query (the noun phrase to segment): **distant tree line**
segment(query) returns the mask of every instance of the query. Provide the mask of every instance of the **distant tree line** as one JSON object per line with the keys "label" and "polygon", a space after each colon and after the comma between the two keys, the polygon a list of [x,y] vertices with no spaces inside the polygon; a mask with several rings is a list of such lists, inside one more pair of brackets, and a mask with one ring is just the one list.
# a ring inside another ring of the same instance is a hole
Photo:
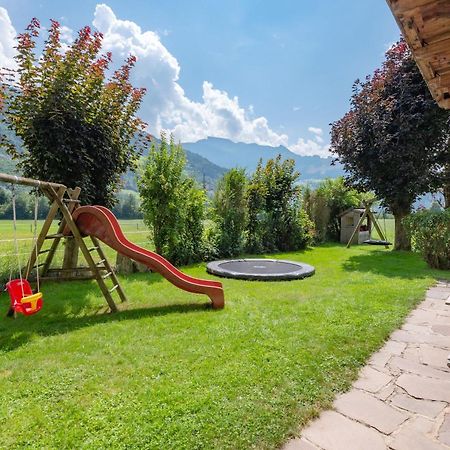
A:
{"label": "distant tree line", "polygon": [[143,216],[140,207],[140,199],[139,194],[133,191],[126,191],[120,192],[117,196],[117,200],[112,210],[116,217],[120,219],[142,219]]}
{"label": "distant tree line", "polygon": [[[29,191],[21,189],[17,189],[15,202],[16,206],[16,218],[19,220],[25,220],[34,219],[35,197],[34,195],[30,195]],[[12,220],[13,216],[13,209],[12,194],[11,190],[0,187],[0,220],[9,219],[7,220]],[[38,199],[38,219],[43,219],[47,216],[49,209],[49,203],[46,197],[40,196]]]}

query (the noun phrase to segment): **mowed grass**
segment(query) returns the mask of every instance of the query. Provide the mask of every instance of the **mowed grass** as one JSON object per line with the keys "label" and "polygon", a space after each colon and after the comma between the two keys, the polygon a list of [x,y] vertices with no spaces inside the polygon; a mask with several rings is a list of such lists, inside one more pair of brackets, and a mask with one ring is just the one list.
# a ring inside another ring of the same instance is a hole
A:
{"label": "mowed grass", "polygon": [[[346,249],[340,245],[327,245],[302,252],[274,255],[279,258],[303,261],[316,267],[316,276],[300,281],[266,283],[223,279],[227,306],[221,311],[210,310],[206,297],[186,293],[174,287],[156,274],[139,274],[120,278],[130,301],[116,314],[104,314],[105,304],[94,282],[50,283],[43,286],[45,305],[39,314],[14,320],[4,318],[8,303],[7,295],[0,296],[2,311],[0,321],[0,448],[226,449],[276,449],[321,410],[330,406],[335,394],[347,390],[363,364],[423,297],[426,289],[437,278],[450,278],[450,273],[432,271],[414,254],[361,246]],[[204,264],[182,269],[193,276],[206,277]]]}

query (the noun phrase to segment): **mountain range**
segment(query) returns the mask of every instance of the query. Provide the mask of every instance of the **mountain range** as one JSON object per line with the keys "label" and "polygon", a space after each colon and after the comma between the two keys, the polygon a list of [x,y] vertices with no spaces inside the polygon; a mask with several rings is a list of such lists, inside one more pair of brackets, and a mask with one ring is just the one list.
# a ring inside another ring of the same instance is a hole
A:
{"label": "mountain range", "polygon": [[332,165],[332,158],[322,158],[318,156],[303,156],[295,154],[283,146],[276,147],[264,146],[256,144],[236,143],[226,139],[209,137],[209,138],[192,143],[183,143],[183,148],[187,151],[198,154],[202,156],[218,166],[228,169],[235,167],[241,167],[247,169],[248,174],[254,171],[260,159],[264,162],[281,154],[283,159],[294,159],[297,169],[301,174],[300,181],[305,182],[321,180],[325,178],[334,178],[343,174],[343,169],[339,164]]}
{"label": "mountain range", "polygon": [[[235,167],[241,167],[246,169],[249,175],[254,171],[260,159],[264,162],[281,154],[283,159],[293,159],[296,163],[297,170],[301,173],[300,182],[313,183],[326,178],[333,178],[343,174],[342,168],[338,165],[331,165],[331,158],[321,158],[317,156],[301,156],[293,153],[283,146],[273,147],[254,144],[236,143],[226,139],[210,137],[194,143],[183,143],[182,145],[186,153],[186,172],[193,177],[209,191],[213,191],[217,182],[228,169]],[[0,172],[15,173],[15,163],[6,155],[4,150],[0,147]],[[136,175],[129,171],[124,177],[124,189],[137,190],[136,181]],[[0,123],[0,131],[12,134],[9,130],[5,129],[4,125]]]}

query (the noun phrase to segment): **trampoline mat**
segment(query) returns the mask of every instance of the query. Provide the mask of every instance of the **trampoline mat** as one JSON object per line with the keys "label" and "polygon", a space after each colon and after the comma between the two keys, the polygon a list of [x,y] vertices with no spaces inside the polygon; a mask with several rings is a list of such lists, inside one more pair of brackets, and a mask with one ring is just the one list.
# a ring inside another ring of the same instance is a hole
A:
{"label": "trampoline mat", "polygon": [[313,267],[303,263],[299,263],[291,261],[267,259],[241,259],[237,260],[227,260],[211,262],[207,266],[208,273],[224,277],[254,280],[283,280],[298,279],[313,275],[315,270]]}

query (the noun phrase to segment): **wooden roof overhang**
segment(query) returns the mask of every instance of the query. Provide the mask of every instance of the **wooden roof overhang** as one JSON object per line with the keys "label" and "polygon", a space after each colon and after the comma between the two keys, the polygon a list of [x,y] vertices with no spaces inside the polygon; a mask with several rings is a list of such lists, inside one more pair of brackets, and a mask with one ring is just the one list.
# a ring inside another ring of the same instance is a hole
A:
{"label": "wooden roof overhang", "polygon": [[400,28],[411,50],[419,68],[434,98],[441,108],[450,109],[450,0],[386,0],[393,13]]}

